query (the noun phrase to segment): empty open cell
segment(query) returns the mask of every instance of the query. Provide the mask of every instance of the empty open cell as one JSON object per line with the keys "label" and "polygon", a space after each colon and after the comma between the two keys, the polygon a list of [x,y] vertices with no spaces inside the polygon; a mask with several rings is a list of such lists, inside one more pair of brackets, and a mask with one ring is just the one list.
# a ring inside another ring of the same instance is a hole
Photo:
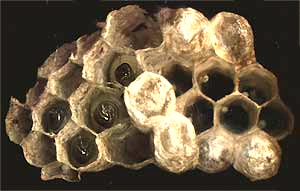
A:
{"label": "empty open cell", "polygon": [[42,126],[44,131],[48,133],[53,133],[57,134],[65,125],[71,117],[71,113],[70,108],[68,102],[64,101],[57,101],[48,106],[47,107],[44,111],[42,117]]}
{"label": "empty open cell", "polygon": [[234,89],[234,84],[233,77],[220,70],[214,69],[213,69],[201,75],[199,79],[200,88],[203,93],[207,96],[211,98],[216,101],[222,98],[227,95],[228,95],[232,93]]}
{"label": "empty open cell", "polygon": [[193,84],[192,83],[192,74],[191,70],[185,67],[178,64],[176,64],[172,66],[162,75],[173,85],[173,89],[174,87],[176,97],[177,97],[183,94],[191,88],[192,88]]}
{"label": "empty open cell", "polygon": [[229,100],[225,100],[225,102],[218,106],[217,113],[218,119],[221,125],[222,126],[231,132],[238,134],[241,134],[247,131],[252,127],[253,127],[256,121],[257,113],[257,109],[253,103],[252,104],[250,100],[243,99],[237,96],[232,96]]}
{"label": "empty open cell", "polygon": [[257,65],[252,65],[254,66],[249,66],[244,68],[239,75],[239,90],[240,92],[248,97],[259,105],[260,105],[270,100],[276,95],[277,89],[277,84],[276,79],[271,72],[267,71],[267,70],[260,67],[257,67]]}
{"label": "empty open cell", "polygon": [[199,98],[191,105],[187,106],[184,112],[186,117],[191,118],[193,125],[195,129],[196,134],[198,134],[212,127],[213,125],[213,118],[214,108],[212,103],[207,100],[203,98]]}
{"label": "empty open cell", "polygon": [[94,135],[89,132],[85,130],[81,130],[81,131],[71,138],[68,142],[67,147],[68,157],[71,164],[72,165],[77,168],[85,166],[93,162],[97,159],[99,151],[95,141],[95,135]]}
{"label": "empty open cell", "polygon": [[293,128],[294,119],[291,113],[281,100],[275,100],[266,106],[262,108],[261,113],[260,111],[258,126],[259,127],[270,135],[278,139],[282,139],[283,138],[290,133]]}

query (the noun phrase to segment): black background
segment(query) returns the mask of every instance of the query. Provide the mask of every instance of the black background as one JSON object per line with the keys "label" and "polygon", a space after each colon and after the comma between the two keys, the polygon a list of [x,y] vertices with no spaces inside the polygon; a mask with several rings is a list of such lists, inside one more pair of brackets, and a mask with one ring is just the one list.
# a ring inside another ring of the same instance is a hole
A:
{"label": "black background", "polygon": [[[1,64],[2,69],[1,78],[1,111],[1,183],[2,189],[114,189],[230,189],[267,189],[298,190],[300,181],[300,143],[299,116],[300,106],[299,67],[300,63],[299,32],[299,2],[251,2],[247,4],[243,1],[221,2],[206,2],[202,1],[194,2],[98,2],[82,5],[78,1],[68,2],[49,2],[39,2],[35,3],[25,2],[2,2],[2,24],[1,29],[2,35],[1,50],[2,59]],[[172,174],[161,170],[153,165],[148,166],[139,171],[130,170],[120,167],[114,167],[103,172],[83,174],[81,182],[77,183],[68,183],[62,180],[56,180],[45,182],[40,179],[40,169],[29,165],[24,159],[21,147],[10,142],[5,132],[4,120],[8,109],[10,96],[14,96],[22,102],[25,101],[25,94],[34,84],[36,80],[37,69],[54,50],[65,42],[71,42],[86,33],[90,33],[96,30],[95,24],[97,20],[104,21],[107,15],[112,9],[117,9],[126,4],[137,4],[151,12],[157,11],[161,6],[176,7],[191,7],[199,10],[209,18],[221,11],[230,11],[244,16],[250,23],[254,31],[256,56],[258,61],[277,76],[279,81],[280,94],[283,100],[290,108],[294,114],[296,120],[294,133],[280,142],[283,152],[282,163],[278,174],[272,178],[267,180],[252,182],[231,168],[222,173],[208,174],[195,170],[179,175]]]}

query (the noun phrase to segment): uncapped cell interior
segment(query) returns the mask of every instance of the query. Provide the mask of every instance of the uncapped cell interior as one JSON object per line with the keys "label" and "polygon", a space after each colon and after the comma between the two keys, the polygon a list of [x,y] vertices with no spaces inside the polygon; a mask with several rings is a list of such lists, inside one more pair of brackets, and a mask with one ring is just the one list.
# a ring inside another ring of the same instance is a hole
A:
{"label": "uncapped cell interior", "polygon": [[77,168],[81,167],[86,166],[96,160],[98,156],[98,151],[99,153],[97,146],[95,142],[95,135],[94,135],[89,132],[85,130],[81,130],[78,134],[71,138],[68,143],[68,154],[69,160],[72,165]]}
{"label": "uncapped cell interior", "polygon": [[240,77],[239,87],[239,91],[247,96],[252,100],[258,104],[260,105],[264,103],[272,98],[272,90],[273,92],[272,84],[269,79],[260,75],[259,75],[254,71],[246,75]]}
{"label": "uncapped cell interior", "polygon": [[253,112],[246,102],[242,100],[235,100],[230,103],[222,106],[221,105],[220,112],[220,121],[223,126],[228,130],[234,133],[240,134],[250,129],[254,122],[253,121]]}
{"label": "uncapped cell interior", "polygon": [[192,121],[192,122],[194,126],[196,134],[198,134],[212,127],[213,125],[213,117],[214,109],[212,103],[202,98],[198,98],[192,105],[188,106],[185,110],[185,115],[193,120]]}
{"label": "uncapped cell interior", "polygon": [[259,118],[258,126],[263,130],[272,136],[276,137],[284,134],[288,132],[290,126],[289,122],[291,121],[288,114],[284,108],[278,103],[270,103],[272,104],[265,106],[267,107],[263,107],[260,113]]}
{"label": "uncapped cell interior", "polygon": [[175,94],[177,97],[183,94],[191,88],[192,88],[193,84],[192,83],[192,71],[185,67],[178,64],[176,64],[172,66],[171,67],[166,73],[164,76],[173,86],[175,91]]}
{"label": "uncapped cell interior", "polygon": [[94,118],[98,125],[106,129],[111,127],[116,119],[118,118],[118,107],[113,102],[109,101],[104,101],[100,103],[99,103],[94,112]]}
{"label": "uncapped cell interior", "polygon": [[115,125],[122,119],[127,117],[127,111],[125,107],[124,102],[121,95],[118,94],[120,93],[110,91],[107,89],[103,89],[103,91],[100,95],[95,97],[90,103],[90,110],[89,114],[88,127],[94,131],[98,133],[110,128]]}
{"label": "uncapped cell interior", "polygon": [[224,97],[224,96],[232,93],[234,89],[234,83],[232,77],[231,77],[227,74],[225,74],[219,70],[215,69],[213,69],[203,74],[198,78],[201,91],[207,96],[216,101]]}
{"label": "uncapped cell interior", "polygon": [[131,67],[128,63],[123,63],[117,67],[115,71],[115,75],[116,81],[120,83],[120,84],[124,86],[128,86],[135,78],[135,75]]}
{"label": "uncapped cell interior", "polygon": [[42,116],[42,124],[44,131],[49,133],[53,133],[57,134],[65,125],[70,118],[71,117],[71,113],[70,108],[68,102],[64,101],[59,101],[55,103],[46,108]]}

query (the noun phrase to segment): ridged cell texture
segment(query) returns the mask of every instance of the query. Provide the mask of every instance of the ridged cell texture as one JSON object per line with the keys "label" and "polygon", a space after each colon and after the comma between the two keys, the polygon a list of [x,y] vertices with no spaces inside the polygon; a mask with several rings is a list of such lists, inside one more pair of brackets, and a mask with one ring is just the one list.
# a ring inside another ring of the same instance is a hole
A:
{"label": "ridged cell texture", "polygon": [[29,164],[41,168],[41,179],[46,180],[60,178],[69,181],[80,181],[81,172],[94,172],[104,170],[115,165],[137,170],[151,163],[173,173],[182,173],[191,169],[212,173],[222,172],[231,166],[253,181],[269,178],[277,174],[281,160],[281,150],[277,141],[284,138],[291,133],[294,125],[294,117],[280,98],[276,77],[255,60],[253,33],[250,25],[246,19],[236,14],[221,11],[209,20],[200,12],[191,8],[170,9],[165,7],[153,16],[137,6],[131,5],[110,12],[99,30],[89,35],[85,35],[72,42],[63,45],[50,55],[39,69],[35,86],[28,91],[25,104],[12,97],[6,120],[6,132],[12,142],[20,145]]}

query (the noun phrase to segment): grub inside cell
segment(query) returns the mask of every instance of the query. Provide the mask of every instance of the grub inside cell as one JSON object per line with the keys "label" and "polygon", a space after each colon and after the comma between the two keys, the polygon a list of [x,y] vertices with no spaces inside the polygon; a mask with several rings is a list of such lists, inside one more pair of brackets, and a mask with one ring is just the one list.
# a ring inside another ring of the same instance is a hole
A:
{"label": "grub inside cell", "polygon": [[70,163],[75,167],[79,168],[80,167],[86,166],[96,160],[99,152],[97,146],[95,142],[95,136],[89,132],[85,130],[82,130],[68,142],[68,155]]}
{"label": "grub inside cell", "polygon": [[118,118],[118,110],[117,105],[111,102],[107,101],[99,103],[94,112],[94,118],[97,123],[102,127],[105,128],[109,128],[113,125],[114,121]]}
{"label": "grub inside cell", "polygon": [[271,135],[271,136],[278,137],[285,134],[289,132],[290,123],[289,125],[289,123],[290,119],[287,112],[279,105],[277,105],[273,104],[266,107],[261,110],[259,117],[259,128]]}
{"label": "grub inside cell", "polygon": [[177,64],[173,66],[165,73],[167,74],[163,75],[173,86],[174,88],[176,97],[177,97],[183,94],[187,91],[192,88],[193,84],[192,83],[192,72],[188,69],[180,65]]}
{"label": "grub inside cell", "polygon": [[212,103],[204,99],[199,99],[193,104],[187,107],[185,111],[185,115],[189,118],[191,118],[193,124],[195,129],[196,134],[198,134],[212,127],[213,125],[213,115],[214,111]]}
{"label": "grub inside cell", "polygon": [[42,118],[42,124],[44,131],[49,133],[53,133],[57,134],[65,125],[71,117],[71,113],[68,102],[63,101],[59,101],[49,106],[44,112]]}
{"label": "grub inside cell", "polygon": [[123,86],[127,86],[135,79],[135,75],[131,67],[128,63],[123,63],[117,67],[115,71],[115,77],[116,81],[123,85]]}
{"label": "grub inside cell", "polygon": [[249,110],[246,106],[239,102],[234,102],[226,106],[220,110],[220,121],[224,127],[230,131],[238,134],[244,132],[250,128],[252,123],[251,114]]}
{"label": "grub inside cell", "polygon": [[218,71],[211,71],[206,74],[201,76],[200,75],[199,82],[201,91],[207,96],[211,98],[216,101],[233,92],[234,88],[234,83],[232,78]]}

